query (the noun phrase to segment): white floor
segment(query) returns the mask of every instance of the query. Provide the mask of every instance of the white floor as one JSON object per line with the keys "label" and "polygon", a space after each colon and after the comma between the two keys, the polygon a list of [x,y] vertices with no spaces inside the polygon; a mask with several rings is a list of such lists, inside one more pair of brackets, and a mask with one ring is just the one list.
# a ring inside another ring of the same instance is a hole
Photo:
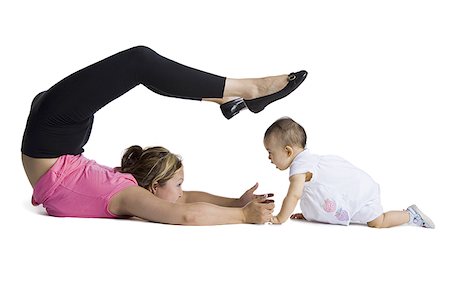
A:
{"label": "white floor", "polygon": [[428,230],[406,226],[385,230],[378,230],[358,225],[346,227],[290,221],[281,226],[269,225],[236,225],[205,227],[192,227],[172,226],[129,220],[65,219],[45,216],[22,206],[19,216],[4,219],[2,255],[3,271],[2,284],[14,284],[14,289],[29,285],[38,288],[89,288],[93,287],[110,288],[148,288],[156,285],[166,287],[185,286],[189,288],[235,288],[236,284],[249,287],[276,288],[283,284],[294,287],[305,285],[324,287],[331,286],[353,288],[387,288],[403,286],[414,288],[427,288],[431,282],[443,281],[448,262],[448,227],[438,218],[438,229]]}
{"label": "white floor", "polygon": [[[449,257],[449,228],[447,221],[449,199],[448,166],[450,162],[448,128],[450,47],[446,40],[450,21],[443,5],[436,1],[424,4],[420,1],[384,1],[372,3],[345,0],[312,2],[308,1],[259,1],[258,5],[240,1],[213,2],[188,1],[160,4],[120,4],[80,1],[75,7],[43,1],[0,5],[3,44],[0,48],[1,110],[2,185],[0,219],[0,288],[175,288],[277,288],[281,287],[388,288],[399,286],[410,288],[439,287],[431,284],[445,284]],[[386,210],[403,209],[414,202],[434,219],[437,229],[429,230],[408,226],[379,230],[357,225],[347,227],[290,221],[282,225],[237,225],[202,227],[171,226],[131,220],[56,218],[47,216],[42,208],[33,208],[29,203],[31,191],[20,164],[20,142],[30,104],[34,95],[74,71],[118,51],[139,44],[147,45],[161,54],[188,65],[229,77],[253,77],[286,73],[302,69],[308,70],[309,76],[297,92],[255,116],[246,110],[228,122],[214,104],[170,99],[158,96],[139,86],[98,113],[85,155],[109,166],[118,166],[122,150],[133,144],[165,146],[183,157],[186,177],[184,190],[196,189],[231,197],[239,196],[256,182],[260,183],[259,193],[274,192],[278,209],[287,189],[287,172],[277,171],[269,162],[262,143],[263,131],[277,118],[287,115],[301,123],[308,133],[308,146],[313,153],[341,155],[368,172],[381,185],[383,206]]]}

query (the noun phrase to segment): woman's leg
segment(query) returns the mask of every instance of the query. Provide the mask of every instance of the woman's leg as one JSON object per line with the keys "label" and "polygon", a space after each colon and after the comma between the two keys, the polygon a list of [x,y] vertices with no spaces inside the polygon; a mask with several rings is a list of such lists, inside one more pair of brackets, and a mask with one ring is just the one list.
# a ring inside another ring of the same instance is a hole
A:
{"label": "woman's leg", "polygon": [[58,83],[49,90],[48,94],[55,94],[59,101],[55,101],[55,107],[62,109],[63,105],[71,111],[77,108],[83,111],[82,116],[87,117],[92,115],[100,108],[139,84],[142,84],[156,93],[173,97],[200,100],[200,99],[209,100],[222,104],[238,97],[248,100],[271,94],[280,90],[287,85],[287,75],[283,75],[260,78],[235,79],[222,77],[186,66],[161,56],[149,48],[143,46],[139,46],[118,53],[83,69],[69,76]]}
{"label": "woman's leg", "polygon": [[104,106],[139,84],[143,85],[160,94],[173,97],[198,100],[212,98],[213,100],[226,102],[240,96],[247,100],[266,95],[281,89],[287,82],[285,75],[281,76],[253,79],[229,79],[192,68],[186,66],[161,56],[149,48],[143,46],[139,46],[118,53],[78,71],[60,81],[44,93],[37,96],[33,102],[32,107],[25,131],[22,146],[22,152],[30,157],[43,158],[51,158],[66,154],[77,154],[84,152],[82,148],[89,138],[93,122],[93,115]]}
{"label": "woman's leg", "polygon": [[122,95],[139,84],[141,84],[154,91],[161,94],[174,97],[200,100],[204,97],[222,98],[225,84],[225,78],[188,67],[161,56],[147,47],[139,46],[121,52],[89,66],[67,77],[48,90],[46,98],[51,99],[52,109],[60,112],[64,111],[68,113],[76,111],[75,119],[83,119],[91,116],[103,106]]}
{"label": "woman's leg", "polygon": [[87,117],[93,114],[102,107],[139,84],[142,84],[154,92],[164,95],[173,97],[200,100],[201,99],[224,103],[238,97],[248,100],[271,94],[280,90],[287,84],[287,75],[283,75],[260,78],[234,79],[222,77],[186,66],[161,56],[149,48],[143,46],[139,46],[118,53],[83,69],[65,78],[50,89],[47,93],[55,95],[55,109],[64,109],[60,106],[65,106],[68,110],[73,111],[74,107],[83,111],[82,116]]}
{"label": "woman's leg", "polygon": [[33,101],[22,144],[22,151],[25,155],[36,158],[53,158],[66,154],[81,154],[91,132],[94,114],[104,106],[139,84],[143,84],[150,89],[162,94],[175,97],[200,100],[205,96],[220,98],[223,94],[225,83],[225,78],[185,66],[163,57],[146,47],[139,46],[118,53],[78,71],[60,81],[47,91],[38,95]]}

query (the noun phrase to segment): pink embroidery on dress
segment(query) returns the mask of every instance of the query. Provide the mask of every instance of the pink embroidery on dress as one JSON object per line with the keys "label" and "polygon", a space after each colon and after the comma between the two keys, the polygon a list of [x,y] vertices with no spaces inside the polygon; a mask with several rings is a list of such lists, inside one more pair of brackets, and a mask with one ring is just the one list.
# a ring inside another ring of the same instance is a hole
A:
{"label": "pink embroidery on dress", "polygon": [[323,207],[324,210],[329,213],[332,212],[334,212],[336,209],[336,204],[334,200],[330,199],[326,199],[324,202]]}
{"label": "pink embroidery on dress", "polygon": [[343,208],[339,208],[336,213],[335,216],[339,221],[347,221],[349,220],[349,216],[347,211],[342,209]]}

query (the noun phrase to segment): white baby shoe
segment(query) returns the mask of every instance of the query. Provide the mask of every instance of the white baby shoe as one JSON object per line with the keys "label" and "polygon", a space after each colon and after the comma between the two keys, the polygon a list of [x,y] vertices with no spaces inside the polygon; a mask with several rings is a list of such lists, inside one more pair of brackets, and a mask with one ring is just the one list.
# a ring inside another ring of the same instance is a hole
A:
{"label": "white baby shoe", "polygon": [[418,209],[416,205],[412,205],[407,208],[407,210],[410,215],[410,219],[409,224],[410,224],[427,228],[435,228],[435,226],[432,220],[426,215]]}

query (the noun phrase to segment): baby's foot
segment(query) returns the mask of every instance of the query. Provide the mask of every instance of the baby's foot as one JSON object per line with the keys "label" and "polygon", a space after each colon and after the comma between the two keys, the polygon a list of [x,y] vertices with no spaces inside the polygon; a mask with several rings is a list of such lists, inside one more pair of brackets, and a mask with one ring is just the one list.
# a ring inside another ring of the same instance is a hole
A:
{"label": "baby's foot", "polygon": [[435,228],[435,226],[432,220],[422,212],[418,209],[416,205],[412,205],[407,208],[407,210],[410,215],[410,219],[409,224],[410,224],[427,228]]}

